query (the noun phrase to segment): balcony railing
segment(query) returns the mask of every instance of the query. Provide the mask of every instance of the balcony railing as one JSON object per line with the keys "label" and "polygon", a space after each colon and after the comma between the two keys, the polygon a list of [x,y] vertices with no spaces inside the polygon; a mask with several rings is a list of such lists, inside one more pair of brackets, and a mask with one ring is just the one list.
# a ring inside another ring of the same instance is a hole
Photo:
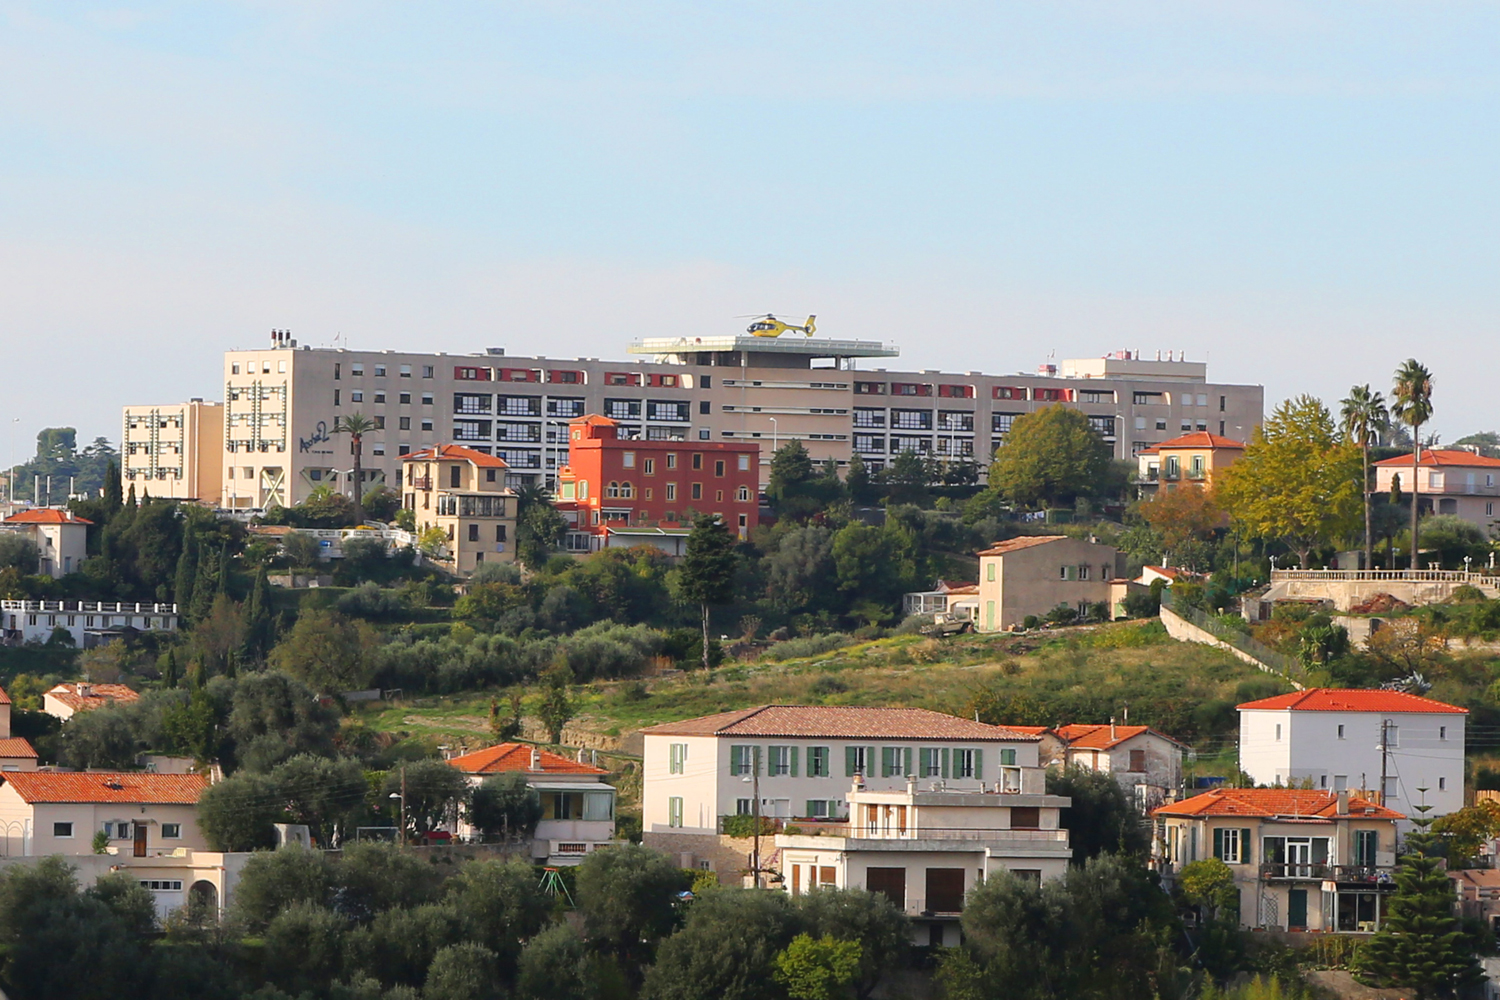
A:
{"label": "balcony railing", "polygon": [[1332,881],[1342,883],[1355,883],[1394,887],[1393,868],[1369,865],[1336,865],[1324,863],[1262,863],[1260,867],[1260,878],[1264,881],[1281,880]]}
{"label": "balcony railing", "polygon": [[1069,831],[1059,829],[987,829],[965,828],[909,827],[903,829],[859,823],[799,823],[795,821],[785,821],[787,826],[796,825],[802,835],[844,837],[854,839],[881,840],[948,840],[971,841],[1004,841],[1067,844]]}
{"label": "balcony railing", "polygon": [[432,487],[432,480],[430,476],[422,476],[420,477],[414,477],[409,484],[416,490],[430,490]]}
{"label": "balcony railing", "polygon": [[1271,572],[1272,582],[1329,581],[1393,581],[1479,583],[1495,582],[1493,576],[1478,571],[1446,570],[1298,570],[1276,569]]}

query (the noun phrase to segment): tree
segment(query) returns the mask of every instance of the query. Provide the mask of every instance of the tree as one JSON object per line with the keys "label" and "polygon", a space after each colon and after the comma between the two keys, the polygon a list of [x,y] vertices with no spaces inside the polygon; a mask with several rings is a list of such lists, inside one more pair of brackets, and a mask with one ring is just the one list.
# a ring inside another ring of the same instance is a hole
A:
{"label": "tree", "polygon": [[[258,768],[266,772],[282,761],[301,752],[328,757],[334,756],[333,736],[338,727],[338,713],[318,700],[310,688],[295,678],[275,670],[246,675],[233,684],[229,712],[224,728],[234,745],[234,754],[242,768]],[[214,684],[228,684],[223,679]]]}
{"label": "tree", "polygon": [[124,770],[134,767],[139,749],[129,712],[122,708],[108,706],[87,711],[76,712],[64,725],[60,735],[59,758],[66,766],[78,769]]}
{"label": "tree", "polygon": [[880,476],[880,480],[887,490],[887,504],[911,504],[924,507],[931,498],[927,487],[934,477],[928,464],[911,449],[907,449],[896,456]]}
{"label": "tree", "polygon": [[360,688],[369,680],[369,654],[375,644],[375,635],[368,624],[351,620],[333,611],[310,610],[302,613],[294,626],[273,649],[268,660],[271,667],[303,680],[318,692],[331,693]]}
{"label": "tree", "polygon": [[859,971],[862,949],[858,942],[841,940],[827,936],[815,939],[804,932],[798,935],[775,959],[775,979],[786,987],[788,995],[795,1000],[835,1000],[852,994],[852,984]]}
{"label": "tree", "polygon": [[364,522],[362,456],[363,436],[375,429],[375,421],[356,411],[335,421],[334,433],[344,433],[349,435],[353,460],[352,481],[353,491],[354,523],[361,526]]}
{"label": "tree", "polygon": [[38,546],[28,538],[21,534],[5,533],[0,535],[0,568],[13,567],[24,575],[31,575],[38,572],[41,558]]}
{"label": "tree", "polygon": [[702,895],[689,909],[684,927],[662,943],[656,961],[647,974],[641,996],[645,1000],[697,1000],[706,996],[727,1000],[776,1000],[776,958],[792,941],[801,928],[789,894],[751,889],[723,889]]}
{"label": "tree", "polygon": [[539,887],[535,869],[521,860],[483,860],[466,863],[444,885],[445,898],[455,907],[476,940],[481,940],[496,948],[502,967],[508,971],[514,964],[520,951],[520,942],[533,938],[546,926],[553,902]]}
{"label": "tree", "polygon": [[702,645],[702,665],[705,670],[709,668],[709,646],[710,606],[728,603],[734,595],[735,539],[719,514],[699,516],[695,522],[687,543],[686,554],[679,571],[679,587],[684,600],[699,605],[701,611]]}
{"label": "tree", "polygon": [[1183,866],[1178,876],[1177,883],[1185,898],[1192,904],[1201,908],[1208,919],[1214,919],[1222,912],[1233,911],[1234,917],[1238,921],[1238,891],[1235,886],[1233,869],[1219,858],[1207,858],[1191,862]]}
{"label": "tree", "polygon": [[[1428,856],[1419,846],[1402,857],[1395,876],[1396,888],[1380,931],[1361,949],[1356,963],[1361,974],[1387,987],[1410,989],[1419,997],[1448,996],[1480,982],[1483,976],[1470,944],[1453,913],[1454,889],[1438,857]],[[1413,833],[1408,842],[1421,836]]]}
{"label": "tree", "polygon": [[1177,564],[1195,570],[1208,569],[1193,558],[1194,543],[1211,539],[1223,516],[1213,498],[1211,491],[1191,482],[1174,489],[1161,488],[1154,497],[1140,505],[1139,513],[1161,537],[1165,550],[1164,559],[1175,555]]}
{"label": "tree", "polygon": [[422,995],[424,1000],[502,1000],[504,994],[498,983],[496,956],[494,952],[479,944],[465,942],[441,948],[435,955],[428,971]]}
{"label": "tree", "polygon": [[868,998],[879,984],[902,966],[908,953],[911,936],[911,926],[904,913],[883,894],[854,889],[835,889],[826,887],[797,897],[796,905],[808,932],[817,937],[827,937],[859,944],[861,949],[858,967],[852,983],[856,997]]}
{"label": "tree", "polygon": [[561,744],[564,726],[575,715],[575,709],[568,697],[568,689],[573,680],[573,673],[568,665],[566,654],[560,652],[550,667],[542,674],[543,690],[542,699],[537,709],[537,716],[547,728],[550,743]]}
{"label": "tree", "polygon": [[1464,436],[1454,441],[1451,447],[1460,448],[1474,448],[1483,456],[1493,458],[1500,458],[1500,434],[1493,431],[1487,431]]}
{"label": "tree", "polygon": [[1215,488],[1216,497],[1245,537],[1284,542],[1298,554],[1300,567],[1309,568],[1312,550],[1348,532],[1358,520],[1358,450],[1340,440],[1329,412],[1317,398],[1304,395],[1283,402],[1257,431],[1241,458],[1221,474]]}
{"label": "tree", "polygon": [[855,452],[851,455],[845,480],[845,486],[852,502],[857,505],[867,505],[873,503],[876,498],[870,473],[867,465],[859,453]]}
{"label": "tree", "polygon": [[336,868],[336,907],[343,914],[361,922],[366,922],[379,913],[395,909],[411,909],[436,901],[442,887],[434,883],[430,864],[393,844],[378,842],[356,842],[346,845],[340,864]]}
{"label": "tree", "polygon": [[1001,447],[996,450],[989,477],[990,487],[1014,503],[1026,506],[1069,506],[1077,497],[1095,495],[1108,470],[1109,450],[1102,437],[1090,427],[1087,415],[1059,404],[1016,418]]}
{"label": "tree", "polygon": [[1483,844],[1500,834],[1500,804],[1492,800],[1481,800],[1474,804],[1438,818],[1432,825],[1431,831],[1443,845],[1443,852],[1451,868],[1479,856],[1480,849]]}
{"label": "tree", "polygon": [[504,835],[511,837],[529,838],[541,818],[542,808],[538,792],[530,786],[522,772],[507,772],[486,778],[480,786],[474,790],[468,812],[470,823],[488,837]]}
{"label": "tree", "polygon": [[333,868],[323,853],[293,846],[281,850],[257,852],[247,859],[236,886],[231,907],[234,917],[253,933],[259,933],[282,911],[299,902],[323,906],[332,895],[335,883]]}
{"label": "tree", "polygon": [[833,532],[820,524],[792,528],[782,535],[775,549],[764,556],[761,563],[766,579],[766,596],[780,607],[789,611],[809,611],[832,606],[831,600],[837,589],[837,568],[833,556]]}
{"label": "tree", "polygon": [[247,662],[256,663],[263,661],[275,642],[275,627],[266,567],[262,564],[257,566],[245,607],[244,620],[244,650]]}
{"label": "tree", "polygon": [[362,766],[354,759],[332,759],[311,754],[299,754],[278,765],[271,773],[271,781],[291,822],[307,825],[321,847],[330,848],[341,845],[351,816],[363,808],[368,785]]}
{"label": "tree", "polygon": [[445,761],[427,759],[405,764],[401,770],[388,772],[382,791],[383,796],[404,794],[405,815],[408,831],[419,838],[456,816],[455,810],[468,799],[469,785],[465,775]]}
{"label": "tree", "polygon": [[1141,825],[1140,815],[1115,778],[1107,772],[1074,766],[1060,772],[1049,769],[1046,775],[1047,794],[1071,797],[1071,805],[1062,811],[1061,825],[1069,831],[1074,863],[1080,865],[1099,855],[1118,852],[1142,857],[1149,847],[1149,841]]}
{"label": "tree", "polygon": [[518,559],[530,570],[538,572],[558,549],[567,531],[567,522],[552,504],[548,495],[540,487],[528,486],[518,491],[517,505],[516,552]]}
{"label": "tree", "polygon": [[618,970],[605,956],[593,955],[574,929],[566,924],[559,924],[549,928],[527,941],[520,955],[515,995],[518,1000],[603,1000],[607,997],[629,995],[620,978]]}
{"label": "tree", "polygon": [[263,774],[239,773],[213,784],[201,794],[197,807],[197,821],[213,850],[231,852],[249,851],[274,846],[273,824],[281,819],[282,813],[273,783]]}
{"label": "tree", "polygon": [[1365,530],[1365,570],[1374,569],[1373,550],[1374,543],[1369,475],[1369,448],[1377,444],[1389,425],[1390,417],[1383,395],[1367,385],[1351,387],[1350,394],[1341,403],[1341,421],[1344,432],[1361,451],[1362,468],[1361,491],[1363,502]]}
{"label": "tree", "polygon": [[292,531],[282,537],[281,553],[283,557],[293,569],[309,570],[320,561],[320,549],[317,541],[311,536],[299,531]]}
{"label": "tree", "polygon": [[807,451],[800,441],[794,439],[776,450],[772,456],[770,473],[766,489],[766,497],[781,516],[796,520],[803,520],[815,513],[820,505],[812,486],[815,481],[814,465]]}
{"label": "tree", "polygon": [[1392,417],[1411,427],[1413,443],[1412,456],[1412,474],[1413,494],[1410,518],[1410,568],[1415,571],[1419,568],[1419,475],[1421,448],[1420,427],[1431,418],[1433,411],[1432,399],[1433,381],[1430,371],[1414,359],[1408,359],[1394,374],[1393,401],[1390,411]]}
{"label": "tree", "polygon": [[575,870],[578,909],[582,912],[586,936],[616,953],[624,963],[642,963],[658,940],[671,933],[677,923],[676,894],[687,887],[682,871],[666,856],[649,848],[634,844],[590,853]]}
{"label": "tree", "polygon": [[390,522],[401,505],[400,493],[381,483],[362,497],[363,509],[375,521]]}
{"label": "tree", "polygon": [[343,963],[344,944],[351,926],[349,921],[326,907],[306,902],[297,902],[285,909],[271,920],[264,933],[264,954],[265,968],[276,984],[295,994],[325,995],[329,985],[338,975]]}

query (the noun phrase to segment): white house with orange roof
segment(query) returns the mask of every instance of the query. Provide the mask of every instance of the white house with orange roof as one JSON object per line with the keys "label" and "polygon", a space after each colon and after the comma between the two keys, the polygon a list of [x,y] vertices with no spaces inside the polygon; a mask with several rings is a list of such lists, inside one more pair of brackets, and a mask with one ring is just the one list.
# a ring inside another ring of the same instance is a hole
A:
{"label": "white house with orange roof", "polygon": [[1117,724],[1112,720],[1106,724],[1069,724],[1051,730],[1062,742],[1060,763],[1111,774],[1144,813],[1163,802],[1181,786],[1182,765],[1185,748],[1180,742],[1147,726]]}
{"label": "white house with orange roof", "polygon": [[1184,484],[1210,488],[1216,475],[1243,456],[1245,446],[1243,442],[1202,430],[1176,437],[1147,448],[1138,453],[1137,481],[1143,495],[1152,495],[1159,489],[1172,490]]}
{"label": "white house with orange roof", "polygon": [[1381,690],[1316,688],[1240,704],[1239,768],[1260,785],[1297,785],[1308,783],[1319,791],[1367,790],[1377,800],[1407,817],[1421,816],[1420,806],[1432,807],[1424,814],[1432,818],[1461,809],[1464,803],[1464,762],[1466,709],[1404,692]]}
{"label": "white house with orange roof", "polygon": [[65,721],[78,712],[137,701],[139,697],[137,692],[125,685],[117,684],[97,684],[82,681],[60,683],[43,694],[43,712]]}
{"label": "white house with orange roof", "polygon": [[71,511],[52,508],[35,508],[14,513],[0,522],[0,530],[22,535],[34,543],[39,551],[39,563],[35,572],[55,579],[80,570],[87,553],[86,545],[88,528],[93,522],[75,515]]}
{"label": "white house with orange roof", "polygon": [[1500,459],[1490,458],[1467,449],[1423,449],[1418,460],[1413,488],[1413,456],[1399,456],[1374,463],[1376,492],[1389,493],[1394,480],[1399,477],[1401,489],[1408,497],[1415,491],[1421,509],[1430,513],[1455,515],[1480,527],[1488,534],[1500,520]]}
{"label": "white house with orange roof", "polygon": [[[508,773],[521,773],[540,798],[543,814],[533,835],[532,857],[551,865],[578,864],[586,854],[612,843],[615,837],[615,789],[604,780],[609,772],[582,759],[584,750],[574,759],[521,743],[505,743],[450,758],[448,763],[468,776],[471,785],[478,788],[488,777]],[[468,838],[476,832],[464,821],[456,832]]]}
{"label": "white house with orange roof", "polygon": [[1230,866],[1238,893],[1240,925],[1245,928],[1356,933],[1373,933],[1379,929],[1395,886],[1392,876],[1401,814],[1346,791],[1269,788],[1220,788],[1154,809],[1153,862],[1169,880],[1189,863],[1215,857]]}
{"label": "white house with orange roof", "polygon": [[723,817],[756,814],[778,821],[838,822],[849,817],[847,796],[856,773],[869,791],[904,790],[911,775],[924,790],[997,790],[1010,794],[1043,792],[1037,737],[924,709],[769,705],[644,728],[643,797],[643,837],[649,847],[712,862]]}
{"label": "white house with orange roof", "polygon": [[0,789],[0,827],[6,856],[92,855],[94,834],[104,832],[112,846],[123,846],[123,851],[139,858],[182,848],[207,851],[208,845],[195,819],[198,799],[210,782],[199,774],[170,775],[145,772],[103,772],[65,773],[32,771],[4,773]]}
{"label": "white house with orange roof", "polygon": [[978,553],[981,568],[975,628],[981,632],[1004,631],[1022,623],[1028,615],[1041,617],[1059,605],[1067,605],[1083,615],[1096,605],[1105,604],[1115,616],[1130,584],[1123,580],[1124,558],[1115,547],[1062,535],[1020,536],[1002,541]]}

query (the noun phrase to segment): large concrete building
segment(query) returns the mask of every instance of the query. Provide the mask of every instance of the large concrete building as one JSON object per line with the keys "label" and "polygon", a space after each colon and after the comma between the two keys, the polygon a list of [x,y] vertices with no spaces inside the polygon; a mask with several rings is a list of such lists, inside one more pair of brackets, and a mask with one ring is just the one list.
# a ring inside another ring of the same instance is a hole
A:
{"label": "large concrete building", "polygon": [[366,485],[396,481],[401,455],[452,442],[505,459],[509,486],[551,481],[567,459],[567,424],[586,413],[599,413],[618,422],[622,436],[665,441],[754,442],[760,449],[759,480],[766,482],[773,448],[795,438],[817,459],[847,463],[854,452],[876,469],[907,449],[945,461],[985,464],[1017,416],[1058,403],[1081,409],[1123,460],[1166,438],[1197,430],[1241,436],[1261,422],[1264,392],[1260,386],[1210,384],[1203,363],[1144,359],[1129,352],[1041,367],[1036,373],[1004,375],[863,369],[857,365],[899,356],[894,344],[821,338],[732,336],[646,339],[629,344],[627,361],[507,356],[501,347],[471,355],[301,347],[280,331],[266,348],[225,353],[221,505],[242,509],[296,503],[324,484],[348,493],[353,460],[348,437],[337,432],[339,419],[357,412],[374,420],[376,429],[363,436]]}
{"label": "large concrete building", "polygon": [[195,398],[185,403],[158,405],[133,405],[124,408],[120,453],[122,482],[152,496],[220,502],[223,492],[225,418],[223,404]]}

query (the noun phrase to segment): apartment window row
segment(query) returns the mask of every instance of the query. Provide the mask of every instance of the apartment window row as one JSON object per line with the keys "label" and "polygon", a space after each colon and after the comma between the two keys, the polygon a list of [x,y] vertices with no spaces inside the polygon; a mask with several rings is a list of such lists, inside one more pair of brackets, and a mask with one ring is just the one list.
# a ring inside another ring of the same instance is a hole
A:
{"label": "apartment window row", "polygon": [[[242,366],[244,374],[271,374],[273,362],[268,360],[264,361],[231,362],[231,374],[236,375],[242,374]],[[285,359],[274,362],[276,372],[284,374],[287,370],[287,364]]]}
{"label": "apartment window row", "polygon": [[[1060,567],[1058,579],[1064,581],[1089,581],[1092,577],[1092,564],[1068,564]],[[1101,564],[1099,568],[1099,580],[1107,581],[1113,577],[1114,567],[1110,564]]]}
{"label": "apartment window row", "polygon": [[[843,777],[852,777],[856,774],[882,778],[913,776],[925,778],[985,780],[984,749],[975,747],[847,746],[843,748]],[[806,778],[834,777],[832,748],[825,746],[767,745],[730,745],[729,773],[734,776],[749,776],[759,771],[765,777],[802,777],[804,765]],[[1016,749],[1001,748],[997,756],[1000,767],[1016,767]]]}

